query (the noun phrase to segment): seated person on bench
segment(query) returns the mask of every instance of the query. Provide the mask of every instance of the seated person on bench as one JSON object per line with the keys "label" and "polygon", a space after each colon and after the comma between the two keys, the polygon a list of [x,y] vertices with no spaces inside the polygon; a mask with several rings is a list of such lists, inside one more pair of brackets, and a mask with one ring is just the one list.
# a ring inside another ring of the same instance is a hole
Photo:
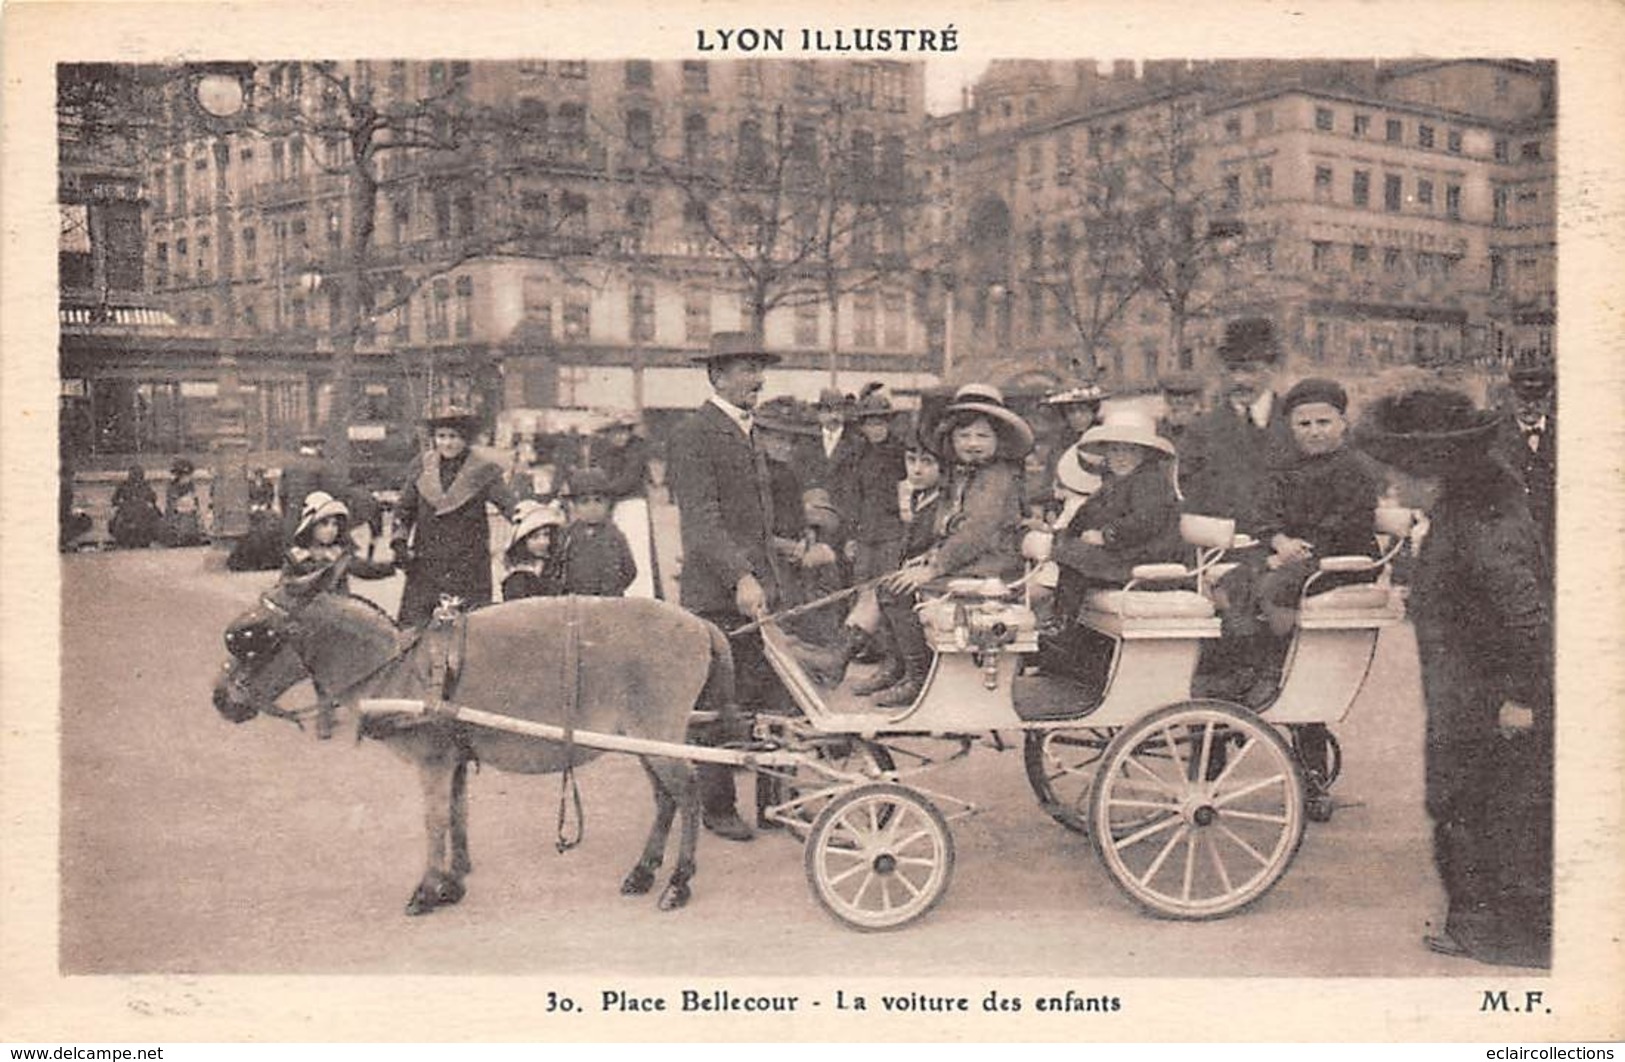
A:
{"label": "seated person on bench", "polygon": [[[1347,396],[1343,387],[1329,379],[1309,377],[1289,390],[1282,405],[1296,448],[1295,462],[1270,476],[1262,510],[1266,521],[1259,537],[1270,545],[1270,555],[1237,567],[1218,583],[1228,607],[1256,637],[1252,685],[1242,696],[1255,709],[1270,703],[1278,690],[1285,653],[1296,620],[1299,594],[1323,557],[1353,555],[1377,557],[1381,551],[1374,534],[1373,515],[1382,491],[1382,479],[1374,463],[1363,453],[1345,445]],[[1351,583],[1371,581],[1378,574],[1374,571],[1328,574],[1314,583],[1316,593]]]}
{"label": "seated person on bench", "polygon": [[[1032,560],[1052,559],[1060,566],[1055,612],[1063,627],[1040,654],[1040,666],[1047,670],[1069,671],[1069,658],[1082,648],[1074,622],[1090,589],[1123,587],[1138,564],[1182,561],[1187,551],[1179,535],[1180,509],[1175,477],[1173,444],[1157,434],[1152,418],[1133,409],[1109,413],[1103,423],[1086,430],[1078,447],[1103,457],[1103,485],[1076,512],[1063,530],[1052,533],[1034,530],[1024,542],[1024,553]],[[1077,454],[1069,452],[1061,460],[1074,460]]]}

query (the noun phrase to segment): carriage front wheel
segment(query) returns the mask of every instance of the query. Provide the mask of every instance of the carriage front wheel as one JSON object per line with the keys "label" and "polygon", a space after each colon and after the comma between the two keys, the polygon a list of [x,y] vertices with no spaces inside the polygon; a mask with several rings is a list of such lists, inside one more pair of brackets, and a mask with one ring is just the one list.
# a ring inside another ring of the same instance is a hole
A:
{"label": "carriage front wheel", "polygon": [[832,799],[816,818],[805,843],[804,860],[809,885],[821,905],[836,919],[858,930],[869,931],[896,929],[926,915],[946,893],[954,865],[954,846],[946,821],[932,803],[909,788],[888,782],[860,785]]}
{"label": "carriage front wheel", "polygon": [[1087,833],[1087,805],[1096,768],[1110,740],[1112,732],[1101,727],[1076,730],[1027,730],[1024,744],[1024,763],[1029,783],[1042,809],[1059,824],[1074,832]]}
{"label": "carriage front wheel", "polygon": [[1195,701],[1164,707],[1119,730],[1099,765],[1089,806],[1089,830],[1095,849],[1116,884],[1131,898],[1158,916],[1198,921],[1223,917],[1258,899],[1278,881],[1293,859],[1304,832],[1304,797],[1299,768],[1289,748],[1277,733],[1246,710],[1216,701]]}

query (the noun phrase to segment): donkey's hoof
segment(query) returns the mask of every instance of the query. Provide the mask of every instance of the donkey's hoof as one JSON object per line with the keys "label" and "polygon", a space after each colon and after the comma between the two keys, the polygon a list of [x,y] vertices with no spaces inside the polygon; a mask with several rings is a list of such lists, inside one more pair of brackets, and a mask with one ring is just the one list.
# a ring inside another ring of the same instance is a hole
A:
{"label": "donkey's hoof", "polygon": [[414,917],[432,913],[439,904],[435,897],[435,890],[425,885],[420,885],[411,896],[405,909],[406,915]]}
{"label": "donkey's hoof", "polygon": [[630,871],[621,884],[620,891],[622,895],[644,895],[650,891],[655,881],[655,874],[653,869],[640,865],[635,867]]}
{"label": "donkey's hoof", "polygon": [[676,910],[686,906],[691,897],[691,890],[686,883],[672,882],[662,892],[658,902],[658,909],[665,911]]}
{"label": "donkey's hoof", "polygon": [[437,904],[443,906],[455,905],[466,895],[466,889],[460,880],[449,878],[441,881],[437,884],[436,893]]}

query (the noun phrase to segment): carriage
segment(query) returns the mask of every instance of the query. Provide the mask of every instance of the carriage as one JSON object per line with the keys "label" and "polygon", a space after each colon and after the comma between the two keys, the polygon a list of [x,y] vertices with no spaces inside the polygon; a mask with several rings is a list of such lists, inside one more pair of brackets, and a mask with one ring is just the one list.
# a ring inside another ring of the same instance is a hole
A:
{"label": "carriage", "polygon": [[[1380,632],[1404,619],[1403,595],[1388,572],[1414,521],[1410,510],[1378,509],[1375,524],[1388,543],[1381,557],[1323,557],[1301,594],[1280,687],[1271,702],[1257,709],[1191,694],[1202,645],[1221,636],[1212,587],[1240,551],[1257,548],[1227,520],[1187,515],[1180,525],[1192,562],[1140,566],[1125,587],[1091,592],[1078,619],[1091,646],[1088,667],[1063,675],[1036,672],[1030,664],[1040,645],[1026,585],[981,579],[958,580],[918,607],[935,658],[914,703],[884,710],[842,689],[821,689],[797,661],[794,638],[772,618],[760,625],[766,655],[800,712],[757,716],[751,740],[713,748],[535,722],[461,705],[451,709],[461,722],[593,749],[730,764],[776,782],[779,798],[762,812],[803,844],[806,878],[818,903],[842,924],[865,931],[896,929],[927,915],[946,895],[956,862],[951,824],[977,811],[973,804],[926,787],[932,770],[1012,731],[1021,732],[1027,776],[1041,807],[1063,826],[1086,834],[1116,886],[1151,914],[1199,921],[1230,915],[1265,895],[1291,865],[1309,820],[1327,820],[1340,758],[1334,738],[1322,771],[1306,771],[1297,749],[1297,727],[1343,720],[1370,672]],[[395,716],[425,709],[421,701],[362,700],[362,712]],[[1358,578],[1326,590],[1316,584],[1339,576]]]}

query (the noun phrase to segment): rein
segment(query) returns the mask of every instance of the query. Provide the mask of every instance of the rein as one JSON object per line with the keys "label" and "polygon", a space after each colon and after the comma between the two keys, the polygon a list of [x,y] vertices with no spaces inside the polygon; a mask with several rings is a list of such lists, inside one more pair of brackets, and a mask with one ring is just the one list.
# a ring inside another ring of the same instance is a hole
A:
{"label": "rein", "polygon": [[[379,664],[332,693],[317,688],[318,700],[308,705],[292,709],[281,708],[273,702],[261,708],[261,714],[291,722],[303,733],[305,717],[321,713],[325,707],[339,705],[348,693],[376,676],[388,667],[401,659],[419,644],[423,631],[419,629]],[[297,629],[296,613],[301,609],[289,609],[265,594],[260,597],[260,604],[268,610],[285,618]],[[316,679],[311,675],[313,686]]]}

